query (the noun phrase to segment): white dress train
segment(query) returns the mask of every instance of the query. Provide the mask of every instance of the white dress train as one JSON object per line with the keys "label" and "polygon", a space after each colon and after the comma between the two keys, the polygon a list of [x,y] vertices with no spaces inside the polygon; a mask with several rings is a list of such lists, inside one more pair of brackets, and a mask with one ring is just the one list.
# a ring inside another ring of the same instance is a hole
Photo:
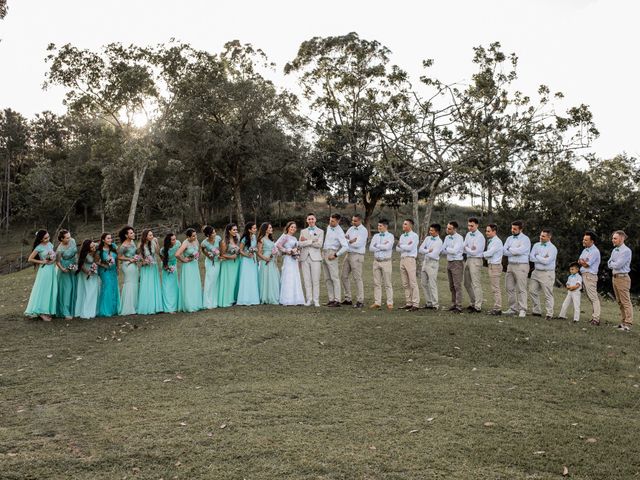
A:
{"label": "white dress train", "polygon": [[281,281],[279,301],[280,305],[304,305],[305,301],[300,274],[299,261],[287,253],[297,246],[298,242],[295,237],[288,235],[282,235],[277,242],[277,247],[284,255],[283,265],[281,273]]}

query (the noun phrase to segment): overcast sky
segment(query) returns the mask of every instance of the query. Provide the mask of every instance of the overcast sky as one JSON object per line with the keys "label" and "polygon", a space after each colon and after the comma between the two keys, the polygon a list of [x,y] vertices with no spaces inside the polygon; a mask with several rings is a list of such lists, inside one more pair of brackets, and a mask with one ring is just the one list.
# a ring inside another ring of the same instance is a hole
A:
{"label": "overcast sky", "polygon": [[[499,40],[506,52],[515,52],[519,57],[519,88],[532,95],[541,82],[565,93],[568,104],[586,103],[590,106],[601,134],[592,150],[605,158],[624,151],[640,156],[640,136],[638,132],[640,55],[639,1],[633,0],[525,0],[369,1],[330,0],[316,1],[226,1],[112,0],[108,2],[80,0],[8,0],[9,13],[0,24],[0,108],[12,108],[30,117],[43,109],[63,113],[62,90],[42,91],[47,43],[71,43],[79,47],[95,49],[109,42],[144,45],[163,43],[173,37],[203,49],[218,52],[227,40],[238,39],[262,48],[280,69],[295,56],[299,43],[313,36],[339,35],[354,31],[364,38],[378,40],[393,51],[392,61],[408,71],[417,81],[423,59],[432,58],[436,61],[433,72],[441,79],[450,82],[467,80],[474,70],[471,60],[473,46]],[[281,78],[280,85],[290,85],[290,78]]]}

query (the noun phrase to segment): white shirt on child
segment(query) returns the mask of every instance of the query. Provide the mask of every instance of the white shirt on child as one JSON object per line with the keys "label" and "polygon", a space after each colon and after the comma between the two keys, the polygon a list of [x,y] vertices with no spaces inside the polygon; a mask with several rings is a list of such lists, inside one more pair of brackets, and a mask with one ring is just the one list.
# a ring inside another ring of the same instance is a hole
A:
{"label": "white shirt on child", "polygon": [[[568,287],[579,285],[582,287],[582,279],[580,273],[575,273],[577,274],[570,274],[567,280],[566,285]],[[573,291],[578,291],[581,289],[577,289]]]}

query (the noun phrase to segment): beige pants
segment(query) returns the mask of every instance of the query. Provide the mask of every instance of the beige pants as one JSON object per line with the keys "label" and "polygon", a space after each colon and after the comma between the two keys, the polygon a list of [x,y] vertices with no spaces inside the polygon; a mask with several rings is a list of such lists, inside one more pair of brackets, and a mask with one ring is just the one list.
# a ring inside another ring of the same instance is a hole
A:
{"label": "beige pants", "polygon": [[554,303],[553,288],[555,280],[555,271],[549,271],[533,270],[529,287],[532,303],[532,312],[535,314],[542,314],[540,294],[544,295],[545,299],[545,310],[547,316],[553,316]]}
{"label": "beige pants", "polygon": [[575,290],[571,291],[567,291],[567,295],[562,305],[559,315],[562,318],[566,318],[567,311],[570,306],[573,305],[573,320],[577,322],[580,316],[580,311],[581,297],[580,290]]}
{"label": "beige pants", "polygon": [[463,293],[462,288],[464,268],[462,260],[453,260],[447,262],[447,269],[449,284],[451,295],[451,305],[462,309],[462,299]]}
{"label": "beige pants", "polygon": [[597,282],[598,278],[597,275],[590,273],[582,273],[583,285],[583,289],[592,305],[593,312],[592,315],[592,320],[599,321],[601,313],[600,299],[597,290]]}
{"label": "beige pants", "polygon": [[387,301],[387,305],[392,306],[393,304],[392,268],[392,263],[391,259],[383,261],[373,260],[373,266],[374,305],[382,305],[382,285],[385,288]]}
{"label": "beige pants", "polygon": [[322,262],[329,302],[340,301],[341,296],[341,292],[339,270],[339,262],[337,256],[334,260],[329,260],[329,257],[335,254],[336,250],[324,250],[323,253],[323,262]]}
{"label": "beige pants", "polygon": [[470,298],[470,304],[477,309],[481,309],[483,300],[483,294],[481,280],[482,267],[483,263],[482,258],[468,257],[465,263],[464,272],[464,285]]}
{"label": "beige pants", "polygon": [[345,300],[351,301],[352,299],[351,286],[349,278],[350,274],[352,276],[357,288],[357,293],[356,302],[360,303],[364,303],[364,288],[362,274],[364,259],[364,254],[348,252],[342,266],[342,273],[341,277],[342,283],[345,293]]}
{"label": "beige pants", "polygon": [[439,301],[437,283],[437,276],[439,268],[439,261],[428,258],[425,258],[421,270],[421,285],[424,293],[426,305],[435,307],[439,307]]}
{"label": "beige pants", "polygon": [[505,279],[505,284],[508,301],[510,309],[517,312],[527,310],[527,283],[529,268],[529,263],[519,264],[512,264],[510,263],[507,268]]}
{"label": "beige pants", "polygon": [[400,265],[402,283],[405,295],[405,299],[406,305],[419,307],[419,291],[416,274],[416,258],[407,256],[401,258]]}
{"label": "beige pants", "polygon": [[494,299],[494,303],[493,310],[501,310],[502,306],[501,278],[503,269],[502,264],[490,264],[488,265],[490,284]]}
{"label": "beige pants", "polygon": [[631,281],[629,275],[618,277],[614,275],[613,280],[613,287],[616,299],[620,308],[623,323],[629,325],[633,325],[633,309],[630,297],[630,291]]}
{"label": "beige pants", "polygon": [[311,257],[307,257],[304,262],[301,263],[301,267],[302,271],[307,303],[319,304],[320,281],[322,266],[322,261],[315,261],[311,260]]}

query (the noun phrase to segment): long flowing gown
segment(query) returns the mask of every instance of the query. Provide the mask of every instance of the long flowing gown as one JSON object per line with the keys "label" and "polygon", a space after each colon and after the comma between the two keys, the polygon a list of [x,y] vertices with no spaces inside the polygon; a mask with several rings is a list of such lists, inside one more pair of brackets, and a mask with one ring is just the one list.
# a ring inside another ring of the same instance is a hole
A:
{"label": "long flowing gown", "polygon": [[83,266],[78,265],[79,272],[77,275],[77,292],[75,310],[75,316],[85,319],[90,319],[95,317],[97,312],[98,301],[100,285],[97,273],[93,274],[89,274],[81,268],[84,267],[88,272],[95,262],[93,257],[90,253],[85,259]]}
{"label": "long flowing gown", "polygon": [[213,257],[205,256],[205,276],[203,292],[203,308],[210,309],[218,307],[218,285],[220,274],[220,268],[221,264],[219,255],[214,252],[219,251],[221,237],[217,235],[216,236],[213,243],[210,243],[207,238],[201,243],[202,247]]}
{"label": "long flowing gown", "polygon": [[259,270],[259,278],[260,300],[262,304],[279,304],[280,288],[280,273],[278,269],[276,258],[272,254],[275,244],[276,243],[266,237],[263,237],[262,255],[271,259],[268,263],[260,259]]}
{"label": "long flowing gown", "polygon": [[[239,267],[240,263],[237,257],[235,260],[225,259],[222,260],[220,268],[220,274],[218,288],[218,307],[229,307],[236,303],[237,297],[237,288]],[[227,249],[227,255],[238,254],[238,247],[231,245],[229,245]]]}
{"label": "long flowing gown", "polygon": [[74,316],[75,308],[77,280],[76,272],[77,266],[77,256],[78,250],[75,240],[72,238],[66,248],[62,243],[58,246],[57,251],[59,262],[62,267],[66,269],[73,265],[75,268],[64,273],[60,268],[57,272],[58,289],[57,312],[57,316],[68,318]]}
{"label": "long flowing gown", "polygon": [[[50,264],[43,264],[38,266],[35,280],[33,285],[28,304],[24,313],[27,316],[33,317],[40,315],[55,315],[57,308],[58,286],[56,268],[55,262]],[[46,246],[42,244],[37,245],[35,249],[40,260],[55,259],[55,253],[52,243],[48,242]]]}
{"label": "long flowing gown", "polygon": [[112,262],[107,268],[100,266],[98,272],[101,282],[97,316],[104,317],[110,317],[118,314],[120,301],[119,296],[118,274],[117,265],[117,253],[114,251],[105,251],[103,248],[99,253],[101,263],[107,263],[110,257]]}
{"label": "long flowing gown", "polygon": [[[239,269],[237,305],[256,305],[260,304],[260,296],[258,276],[258,266],[256,254],[254,253],[249,257],[241,256]],[[250,246],[244,245],[244,253],[253,253],[257,247],[256,235],[251,235]]]}
{"label": "long flowing gown", "polygon": [[198,258],[199,254],[198,249],[198,242],[191,244],[183,251],[183,257],[191,257],[195,259],[182,265],[180,280],[180,289],[179,310],[183,312],[194,312],[202,309],[202,292],[201,279]]}
{"label": "long flowing gown", "polygon": [[[120,298],[119,315],[133,315],[137,313],[138,294],[139,286],[139,268],[137,262],[121,261],[121,269],[123,276],[123,284]],[[132,260],[135,257],[137,249],[134,243],[120,245],[120,255]]]}
{"label": "long flowing gown", "polygon": [[284,256],[281,279],[279,303],[283,305],[304,305],[305,302],[300,275],[299,261],[288,253],[298,245],[298,240],[294,237],[289,235],[285,235],[277,241],[279,250],[285,254]]}
{"label": "long flowing gown", "polygon": [[[162,268],[162,288],[163,308],[164,312],[172,313],[178,311],[180,295],[179,282],[179,277],[177,264],[176,253],[181,244],[177,239],[175,245],[168,250],[168,268]],[[164,255],[164,248],[161,249],[161,254]]]}
{"label": "long flowing gown", "polygon": [[160,276],[157,261],[157,243],[154,242],[145,244],[142,254],[144,262],[140,268],[140,279],[137,310],[137,314],[154,314],[163,311],[162,293],[160,283]]}

